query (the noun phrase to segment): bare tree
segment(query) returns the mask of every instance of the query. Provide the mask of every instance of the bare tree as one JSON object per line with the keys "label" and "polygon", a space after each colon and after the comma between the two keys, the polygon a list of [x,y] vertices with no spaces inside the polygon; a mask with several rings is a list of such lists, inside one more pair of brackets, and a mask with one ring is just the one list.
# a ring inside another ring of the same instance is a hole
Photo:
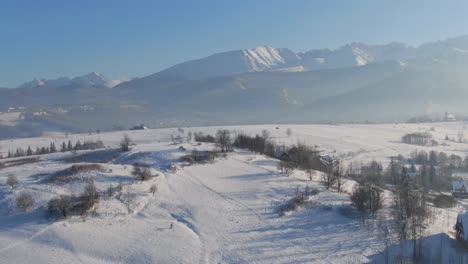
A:
{"label": "bare tree", "polygon": [[398,232],[401,245],[409,236],[413,241],[413,260],[416,261],[419,254],[417,251],[417,242],[421,243],[420,239],[424,228],[424,224],[429,215],[429,212],[426,205],[426,195],[425,190],[416,184],[409,176],[406,168],[403,166],[394,196],[394,204],[396,216],[395,218],[398,228]]}
{"label": "bare tree", "polygon": [[382,207],[383,199],[382,190],[378,187],[374,186],[370,184],[365,184],[363,185],[358,185],[354,187],[353,193],[351,196],[351,200],[354,206],[361,212],[365,215],[370,214],[374,214]]}
{"label": "bare tree", "polygon": [[135,204],[135,199],[134,195],[131,190],[131,188],[129,185],[120,197],[121,200],[125,205],[129,214],[133,212]]}
{"label": "bare tree", "polygon": [[120,143],[121,150],[125,152],[130,150],[130,147],[129,147],[132,142],[131,138],[126,134],[124,134],[124,136]]}
{"label": "bare tree", "polygon": [[225,152],[230,150],[232,142],[231,141],[230,131],[225,129],[221,129],[216,132],[216,142],[217,146],[221,149],[221,152]]}
{"label": "bare tree", "polygon": [[325,166],[325,170],[323,176],[323,182],[327,188],[328,189],[329,189],[334,185],[336,180],[334,171],[335,161],[333,160],[328,160],[328,161],[323,159],[322,162],[323,162]]}
{"label": "bare tree", "polygon": [[271,135],[271,134],[268,130],[264,129],[263,131],[262,129],[262,136],[265,141],[268,141],[270,139]]}
{"label": "bare tree", "polygon": [[152,194],[154,196],[157,191],[158,188],[156,184],[152,184],[154,185],[151,185],[149,190]]}
{"label": "bare tree", "polygon": [[341,192],[341,189],[344,182],[344,175],[342,162],[338,160],[335,164],[335,170],[334,175],[335,173],[335,180],[338,193],[339,192]]}
{"label": "bare tree", "polygon": [[22,191],[16,199],[16,207],[23,212],[28,211],[31,209],[34,203],[33,197],[28,193]]}
{"label": "bare tree", "polygon": [[7,179],[6,184],[10,186],[12,188],[14,188],[18,186],[19,184],[18,178],[15,175],[11,174],[7,176]]}
{"label": "bare tree", "polygon": [[461,129],[460,132],[459,130],[457,135],[458,139],[459,144],[460,143],[464,143],[465,139],[464,141],[464,133]]}
{"label": "bare tree", "polygon": [[279,161],[277,165],[278,171],[279,169],[280,174],[287,176],[288,176],[294,171],[295,167],[295,165],[291,162],[283,161]]}

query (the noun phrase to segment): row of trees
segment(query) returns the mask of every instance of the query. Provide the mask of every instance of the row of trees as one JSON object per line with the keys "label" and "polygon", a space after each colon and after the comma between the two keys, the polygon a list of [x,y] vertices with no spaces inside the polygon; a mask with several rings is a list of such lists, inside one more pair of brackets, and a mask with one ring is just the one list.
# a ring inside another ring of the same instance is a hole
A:
{"label": "row of trees", "polygon": [[391,157],[388,166],[384,169],[381,163],[374,161],[364,164],[360,164],[352,163],[348,165],[346,172],[347,175],[361,184],[368,183],[384,189],[386,183],[395,186],[398,184],[398,178],[403,168],[405,169],[412,179],[420,185],[429,190],[440,191],[449,190],[452,179],[452,170],[454,167],[450,165],[451,163],[426,162],[421,164],[412,163],[413,158],[395,157]]}
{"label": "row of trees", "polygon": [[21,157],[25,156],[40,155],[47,154],[51,153],[72,151],[83,150],[92,150],[101,148],[105,147],[102,141],[99,140],[95,141],[86,141],[82,143],[79,140],[73,145],[71,141],[68,141],[68,143],[63,142],[59,150],[53,141],[46,147],[37,147],[34,151],[30,146],[25,150],[21,148],[17,148],[16,151],[8,151],[7,158]]}
{"label": "row of trees", "polygon": [[270,134],[266,129],[259,134],[252,136],[243,133],[239,133],[232,137],[230,131],[222,129],[217,131],[215,136],[205,135],[201,133],[194,133],[195,140],[201,142],[206,142],[215,143],[222,152],[231,151],[233,147],[248,149],[253,152],[280,159],[278,166],[279,172],[284,175],[288,175],[297,168],[308,172],[311,180],[313,171],[320,171],[324,172],[324,183],[328,189],[335,186],[340,192],[343,183],[344,175],[340,161],[329,158],[324,158],[320,156],[318,150],[303,143],[298,143],[290,147],[276,145],[272,139]]}
{"label": "row of trees", "polygon": [[407,168],[403,167],[398,176],[397,185],[393,193],[393,201],[398,234],[401,247],[408,238],[413,241],[413,260],[416,261],[421,253],[421,243],[420,238],[422,237],[424,229],[426,228],[425,223],[429,215],[429,211],[427,205],[427,190],[418,181],[411,177]]}
{"label": "row of trees", "polygon": [[[359,166],[351,166],[347,172],[359,182],[355,187],[351,196],[351,201],[356,208],[365,215],[375,215],[382,207],[384,199],[384,193],[385,183],[391,180],[394,187],[392,193],[393,206],[392,208],[395,221],[395,229],[402,248],[406,240],[410,239],[413,243],[413,258],[415,262],[420,257],[421,251],[421,240],[429,215],[429,211],[427,205],[427,196],[428,190],[425,186],[424,182],[416,175],[411,172],[412,169],[395,162],[394,158],[385,171],[381,164],[375,161]],[[389,227],[385,227],[387,231]]]}
{"label": "row of trees", "polygon": [[414,150],[410,155],[409,159],[406,160],[410,163],[425,165],[430,165],[444,167],[449,167],[453,169],[457,169],[468,170],[468,156],[463,157],[453,154],[448,155],[447,153],[443,152],[438,152],[433,150],[429,152],[422,150]]}
{"label": "row of trees", "polygon": [[407,134],[402,137],[402,142],[405,143],[410,144],[427,146],[428,145],[437,145],[437,143],[433,138],[431,134],[426,132],[417,132],[415,133],[411,133]]}

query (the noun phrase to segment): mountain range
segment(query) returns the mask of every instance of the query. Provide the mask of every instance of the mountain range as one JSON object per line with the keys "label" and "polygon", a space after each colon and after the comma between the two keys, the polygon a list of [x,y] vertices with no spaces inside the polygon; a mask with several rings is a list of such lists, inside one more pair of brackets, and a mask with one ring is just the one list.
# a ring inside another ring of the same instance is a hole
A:
{"label": "mountain range", "polygon": [[[52,124],[74,130],[87,131],[91,129],[103,129],[118,125],[126,126],[138,123],[144,123],[155,126],[267,123],[298,123],[321,122],[403,121],[412,116],[445,112],[467,113],[464,99],[468,98],[467,75],[468,65],[468,35],[434,42],[414,47],[400,43],[392,43],[384,45],[371,45],[360,43],[351,43],[335,50],[325,49],[296,52],[286,48],[276,48],[265,46],[219,53],[203,58],[182,63],[145,77],[130,79],[125,78],[110,80],[95,72],[75,78],[62,77],[54,80],[34,80],[21,85],[14,89],[0,89],[0,112],[12,107],[26,107],[25,119],[34,122]],[[38,116],[33,113],[46,109],[47,115]]]}

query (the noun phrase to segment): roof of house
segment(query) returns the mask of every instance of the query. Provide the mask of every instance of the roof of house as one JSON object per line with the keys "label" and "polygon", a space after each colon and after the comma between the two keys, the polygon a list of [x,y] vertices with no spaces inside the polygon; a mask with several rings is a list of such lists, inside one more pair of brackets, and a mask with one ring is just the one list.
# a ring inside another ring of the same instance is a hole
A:
{"label": "roof of house", "polygon": [[461,189],[465,189],[463,190],[468,191],[466,188],[468,185],[468,181],[459,180],[457,181],[453,181],[452,184],[452,191],[459,191]]}
{"label": "roof of house", "polygon": [[468,213],[464,213],[462,214],[458,214],[457,218],[457,222],[460,223],[462,223],[464,227],[463,228],[463,236],[464,240],[468,240]]}

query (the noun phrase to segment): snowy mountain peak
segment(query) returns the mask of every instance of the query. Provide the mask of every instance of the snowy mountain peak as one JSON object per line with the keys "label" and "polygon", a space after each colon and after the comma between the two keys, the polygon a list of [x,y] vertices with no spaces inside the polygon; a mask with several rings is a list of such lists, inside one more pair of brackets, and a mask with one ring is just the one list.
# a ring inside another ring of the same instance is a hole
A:
{"label": "snowy mountain peak", "polygon": [[100,74],[96,72],[91,72],[91,73],[81,76],[76,77],[72,79],[72,82],[90,86],[100,86],[105,85],[106,81],[107,81],[105,77],[104,77]]}
{"label": "snowy mountain peak", "polygon": [[286,63],[285,59],[283,58],[278,50],[274,48],[266,46],[262,46],[252,49],[247,49],[243,50],[244,55],[246,58],[252,69],[251,71],[262,71],[273,67],[277,65]]}
{"label": "snowy mountain peak", "polygon": [[80,76],[72,78],[64,77],[59,77],[61,78],[46,80],[48,79],[35,79],[31,81],[24,83],[16,88],[24,88],[47,87],[54,88],[58,87],[62,87],[72,85],[76,85],[86,87],[99,86],[104,87],[111,88],[121,83],[125,82],[130,79],[125,77],[114,79],[108,79],[100,73],[96,72],[92,72],[85,75]]}

